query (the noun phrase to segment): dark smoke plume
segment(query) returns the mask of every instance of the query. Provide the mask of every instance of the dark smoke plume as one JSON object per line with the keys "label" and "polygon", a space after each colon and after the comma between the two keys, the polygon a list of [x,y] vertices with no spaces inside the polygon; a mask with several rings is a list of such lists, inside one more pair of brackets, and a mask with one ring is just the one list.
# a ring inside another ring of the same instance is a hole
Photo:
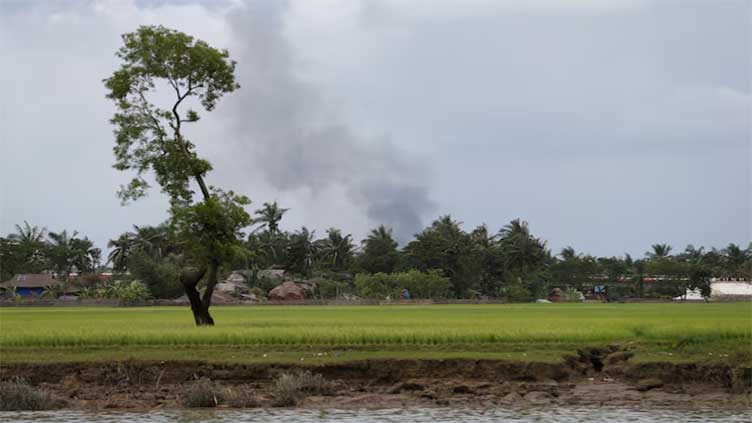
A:
{"label": "dark smoke plume", "polygon": [[268,183],[282,191],[308,188],[314,192],[332,185],[343,186],[350,202],[363,207],[372,224],[384,224],[393,228],[397,239],[404,241],[421,229],[423,216],[433,208],[426,185],[426,168],[400,151],[386,140],[365,140],[355,134],[353,130],[330,113],[316,86],[295,76],[296,57],[284,34],[284,16],[287,4],[276,1],[248,2],[247,7],[230,17],[233,43],[230,48],[233,58],[238,61],[237,75],[242,88],[227,100],[233,102],[233,137],[239,141],[244,155],[254,167],[261,170]]}

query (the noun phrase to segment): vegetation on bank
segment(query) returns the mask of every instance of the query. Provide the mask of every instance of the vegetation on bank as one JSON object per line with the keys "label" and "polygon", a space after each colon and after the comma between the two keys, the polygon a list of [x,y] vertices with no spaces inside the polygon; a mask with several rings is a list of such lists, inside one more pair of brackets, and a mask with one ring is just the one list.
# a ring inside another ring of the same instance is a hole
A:
{"label": "vegetation on bank", "polygon": [[[752,341],[749,303],[722,304],[560,304],[316,307],[221,307],[215,311],[224,324],[209,330],[192,326],[184,309],[171,307],[127,308],[0,308],[0,352],[6,357],[28,349],[35,351],[25,359],[44,361],[43,356],[65,357],[67,351],[79,351],[98,359],[128,356],[128,352],[154,359],[197,359],[205,349],[208,355],[230,360],[303,359],[313,362],[337,359],[342,353],[351,357],[378,357],[380,352],[395,352],[397,356],[417,358],[440,352],[470,356],[513,352],[517,358],[533,357],[541,351],[555,351],[557,355],[587,345],[614,343],[629,344],[645,352],[665,354],[654,357],[672,360],[672,355],[724,361],[738,360]],[[269,357],[280,350],[286,354]]]}
{"label": "vegetation on bank", "polygon": [[57,403],[47,394],[31,386],[24,380],[18,379],[14,380],[0,381],[0,411],[34,411],[51,409],[56,407]]}

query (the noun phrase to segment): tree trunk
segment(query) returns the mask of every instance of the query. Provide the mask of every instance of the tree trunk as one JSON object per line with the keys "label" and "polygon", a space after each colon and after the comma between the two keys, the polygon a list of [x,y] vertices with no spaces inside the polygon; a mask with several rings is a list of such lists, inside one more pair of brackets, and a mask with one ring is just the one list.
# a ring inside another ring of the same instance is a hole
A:
{"label": "tree trunk", "polygon": [[197,326],[209,325],[210,326],[214,325],[214,321],[209,312],[208,307],[205,306],[198,291],[195,286],[184,285],[185,290],[190,302],[191,309],[194,316],[194,319]]}
{"label": "tree trunk", "polygon": [[209,267],[209,278],[207,282],[207,289],[204,295],[204,300],[202,300],[201,295],[197,289],[197,284],[207,272],[207,268],[186,270],[181,273],[180,279],[190,303],[196,326],[213,325],[214,321],[209,312],[209,308],[211,295],[216,284],[218,266],[213,263]]}

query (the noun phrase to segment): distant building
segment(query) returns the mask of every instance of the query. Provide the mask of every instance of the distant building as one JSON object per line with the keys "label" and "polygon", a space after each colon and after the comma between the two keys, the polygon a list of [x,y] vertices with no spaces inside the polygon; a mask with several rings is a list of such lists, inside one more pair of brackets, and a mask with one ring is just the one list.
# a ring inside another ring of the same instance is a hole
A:
{"label": "distant building", "polygon": [[685,295],[674,298],[675,301],[702,301],[706,300],[713,301],[752,301],[752,281],[741,278],[713,278],[710,285],[711,291],[710,297],[706,299],[701,294],[699,289],[692,290],[688,289]]}
{"label": "distant building", "polygon": [[9,289],[15,289],[15,294],[21,296],[41,296],[50,287],[62,285],[62,282],[47,274],[18,274],[9,280],[0,284],[0,288]]}

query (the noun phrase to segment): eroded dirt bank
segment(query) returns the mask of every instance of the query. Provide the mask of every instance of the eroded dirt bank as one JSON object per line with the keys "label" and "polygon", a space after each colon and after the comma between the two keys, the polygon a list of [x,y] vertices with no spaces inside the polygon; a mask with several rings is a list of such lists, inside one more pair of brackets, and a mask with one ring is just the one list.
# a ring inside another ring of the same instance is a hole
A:
{"label": "eroded dirt bank", "polygon": [[214,364],[199,362],[153,362],[141,361],[40,364],[16,364],[0,366],[0,380],[21,378],[59,400],[66,408],[182,408],[186,392],[197,379],[208,379],[240,401],[227,401],[224,406],[265,407],[275,405],[275,380],[282,374],[310,370],[333,382],[335,389],[327,396],[307,396],[297,405],[302,407],[371,408],[415,406],[518,406],[556,404],[575,405],[612,405],[701,406],[751,408],[752,368],[661,363],[631,364],[631,353],[613,348],[581,350],[578,355],[566,357],[563,363],[532,363],[485,360],[372,360],[311,366],[291,364]]}

